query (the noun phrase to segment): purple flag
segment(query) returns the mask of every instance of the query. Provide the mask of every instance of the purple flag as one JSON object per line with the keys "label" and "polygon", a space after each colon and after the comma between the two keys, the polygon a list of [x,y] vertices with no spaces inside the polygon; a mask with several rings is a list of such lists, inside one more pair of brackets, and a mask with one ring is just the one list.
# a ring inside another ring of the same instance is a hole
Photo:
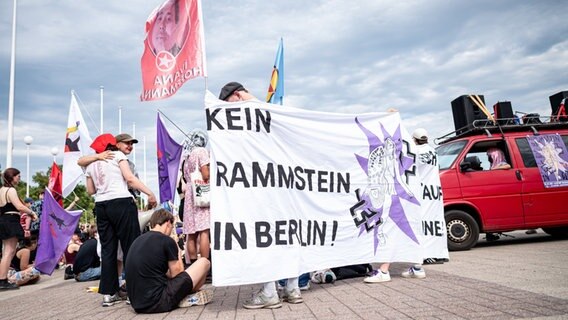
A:
{"label": "purple flag", "polygon": [[82,211],[65,211],[53,197],[49,189],[46,189],[44,195],[37,252],[35,263],[35,268],[44,274],[51,275],[64,251],[78,224]]}
{"label": "purple flag", "polygon": [[173,198],[181,156],[183,150],[182,146],[172,139],[162,122],[158,112],[157,123],[157,150],[158,172],[160,195],[160,203],[163,203],[173,199]]}
{"label": "purple flag", "polygon": [[540,172],[545,188],[559,187],[568,186],[568,153],[564,142],[559,134],[548,134],[550,135],[527,136],[527,139]]}

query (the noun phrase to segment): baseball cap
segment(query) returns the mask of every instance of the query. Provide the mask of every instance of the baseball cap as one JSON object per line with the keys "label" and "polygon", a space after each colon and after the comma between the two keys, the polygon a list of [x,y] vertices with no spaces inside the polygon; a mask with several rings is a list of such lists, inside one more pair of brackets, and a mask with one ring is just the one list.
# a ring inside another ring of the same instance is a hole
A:
{"label": "baseball cap", "polygon": [[116,141],[115,137],[111,134],[107,133],[99,135],[95,138],[90,146],[97,153],[99,153],[104,152],[109,144],[114,146],[116,145]]}
{"label": "baseball cap", "polygon": [[428,139],[428,135],[427,131],[423,128],[418,128],[415,130],[414,131],[412,135],[413,137],[414,138],[418,140],[426,140]]}
{"label": "baseball cap", "polygon": [[115,136],[115,138],[117,143],[120,142],[127,142],[138,143],[138,140],[134,138],[128,134],[124,133],[122,133]]}
{"label": "baseball cap", "polygon": [[219,99],[225,101],[236,91],[244,90],[245,89],[243,85],[237,82],[229,82],[222,88],[219,95]]}
{"label": "baseball cap", "polygon": [[24,203],[33,203],[34,201],[32,198],[28,197],[27,196],[24,200]]}

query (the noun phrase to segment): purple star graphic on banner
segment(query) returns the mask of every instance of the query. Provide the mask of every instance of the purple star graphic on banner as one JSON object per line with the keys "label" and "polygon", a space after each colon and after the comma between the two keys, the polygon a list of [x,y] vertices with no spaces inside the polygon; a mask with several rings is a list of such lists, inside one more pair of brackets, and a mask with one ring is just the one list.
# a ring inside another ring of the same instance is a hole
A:
{"label": "purple star graphic on banner", "polygon": [[[369,145],[369,156],[365,157],[355,154],[355,156],[363,171],[369,176],[369,158],[379,156],[379,160],[373,160],[384,167],[388,166],[386,159],[388,156],[389,149],[394,143],[394,156],[396,169],[393,173],[392,168],[379,168],[384,170],[379,173],[384,175],[393,174],[394,178],[391,183],[395,185],[389,188],[395,187],[393,192],[385,195],[390,197],[390,201],[389,216],[403,233],[418,244],[418,240],[411,227],[403,207],[401,200],[407,201],[414,204],[419,205],[418,200],[405,188],[408,181],[408,174],[414,174],[415,167],[414,164],[416,156],[408,151],[408,142],[402,140],[400,125],[391,136],[381,123],[380,128],[384,138],[383,141],[369,130],[362,125],[356,117],[355,122],[367,137]],[[378,226],[382,223],[383,205],[374,206],[370,195],[366,192],[362,194],[357,192],[358,203],[350,209],[352,214],[356,220],[356,224],[360,229],[359,236],[366,231],[368,232],[373,228],[374,236],[374,248],[376,253],[379,243],[379,233]],[[362,212],[363,220],[356,219],[356,210]],[[389,185],[381,185],[387,190]],[[400,182],[403,177],[406,181]],[[402,151],[406,148],[406,152]]]}

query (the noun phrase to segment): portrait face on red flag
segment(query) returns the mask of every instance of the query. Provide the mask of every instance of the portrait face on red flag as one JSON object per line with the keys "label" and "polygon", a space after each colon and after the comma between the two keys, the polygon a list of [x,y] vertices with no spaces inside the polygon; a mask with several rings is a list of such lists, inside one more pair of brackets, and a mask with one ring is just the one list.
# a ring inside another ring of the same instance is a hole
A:
{"label": "portrait face on red flag", "polygon": [[175,94],[186,81],[199,76],[206,76],[205,56],[202,36],[203,34],[199,0],[166,0],[163,4],[154,10],[146,22],[146,35],[144,52],[141,61],[143,84],[143,91],[140,97],[142,101],[149,101],[167,98]]}
{"label": "portrait face on red flag", "polygon": [[177,56],[183,46],[189,31],[188,15],[186,10],[180,10],[180,0],[167,0],[158,11],[156,15],[155,20],[150,31],[150,45],[155,55],[162,51],[169,51],[172,55]]}

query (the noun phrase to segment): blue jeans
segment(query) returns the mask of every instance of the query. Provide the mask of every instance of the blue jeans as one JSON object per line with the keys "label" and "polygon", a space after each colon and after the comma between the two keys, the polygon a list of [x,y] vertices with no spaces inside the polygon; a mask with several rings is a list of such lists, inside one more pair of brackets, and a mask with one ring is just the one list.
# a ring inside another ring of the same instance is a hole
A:
{"label": "blue jeans", "polygon": [[[309,272],[301,275],[299,277],[298,283],[299,287],[304,287],[309,283],[310,279],[310,274]],[[286,278],[281,280],[278,280],[278,283],[281,285],[279,286],[285,287],[287,282]]]}
{"label": "blue jeans", "polygon": [[75,280],[80,282],[87,281],[96,280],[100,279],[101,271],[101,267],[98,267],[94,268],[90,268],[76,276]]}

